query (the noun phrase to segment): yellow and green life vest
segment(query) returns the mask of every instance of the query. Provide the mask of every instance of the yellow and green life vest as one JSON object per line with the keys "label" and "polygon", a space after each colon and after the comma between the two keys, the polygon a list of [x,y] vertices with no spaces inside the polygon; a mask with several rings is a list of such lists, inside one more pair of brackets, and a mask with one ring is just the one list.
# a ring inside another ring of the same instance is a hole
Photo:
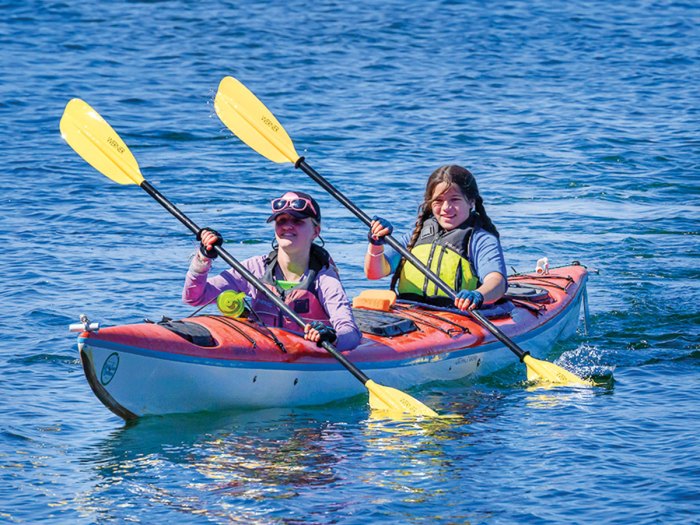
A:
{"label": "yellow and green life vest", "polygon": [[[473,229],[472,221],[467,221],[453,230],[447,231],[442,229],[434,217],[431,217],[424,222],[418,239],[410,252],[415,256],[436,274],[455,291],[476,289],[479,284],[469,261],[470,253],[469,245]],[[445,293],[437,288],[435,284],[425,277],[423,273],[410,263],[406,261],[402,269],[398,283],[398,291],[401,296],[420,296],[424,298],[439,296],[446,297]]]}

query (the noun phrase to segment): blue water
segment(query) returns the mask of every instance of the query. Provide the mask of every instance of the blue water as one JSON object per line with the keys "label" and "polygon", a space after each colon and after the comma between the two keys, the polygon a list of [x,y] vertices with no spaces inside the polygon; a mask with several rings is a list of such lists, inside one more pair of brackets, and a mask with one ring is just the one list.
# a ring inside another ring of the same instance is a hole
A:
{"label": "blue water", "polygon": [[[0,305],[0,523],[438,523],[445,524],[700,523],[700,340],[698,305],[700,196],[700,9],[696,2],[570,2],[508,0],[504,2],[308,2],[242,3],[163,1],[68,2],[0,2],[0,200],[0,248],[4,271]],[[548,358],[583,373],[613,374],[613,382],[592,390],[528,390],[521,364],[478,382],[430,386],[411,393],[438,411],[463,414],[460,424],[381,423],[369,419],[364,401],[306,410],[277,410],[151,418],[128,427],[98,402],[83,375],[69,325],[82,312],[106,325],[192,313],[178,299],[192,243],[187,231],[138,188],[117,186],[85,164],[59,137],[58,123],[66,102],[74,96],[87,100],[118,130],[137,158],[145,177],[196,221],[224,231],[228,250],[240,258],[267,251],[272,231],[264,222],[268,199],[291,187],[314,192],[324,208],[324,235],[351,295],[368,286],[361,274],[366,230],[300,172],[265,160],[230,135],[214,114],[212,100],[219,80],[227,74],[241,79],[274,111],[308,162],[363,208],[403,225],[411,217],[430,171],[452,161],[469,167],[477,176],[489,212],[500,229],[509,267],[527,271],[545,254],[554,265],[579,260],[596,271],[590,279],[591,330],[553,348]]]}

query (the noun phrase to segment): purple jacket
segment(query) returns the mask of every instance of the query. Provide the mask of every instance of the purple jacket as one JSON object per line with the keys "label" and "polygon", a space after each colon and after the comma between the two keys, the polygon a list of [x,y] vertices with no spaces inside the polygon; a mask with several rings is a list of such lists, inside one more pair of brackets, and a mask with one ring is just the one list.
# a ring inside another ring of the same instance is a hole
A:
{"label": "purple jacket", "polygon": [[[320,302],[324,307],[338,338],[335,345],[338,350],[348,350],[357,346],[361,339],[361,333],[354,320],[350,302],[343,288],[336,270],[331,265],[319,271],[316,281],[316,293]],[[252,286],[239,274],[232,269],[225,270],[218,275],[208,278],[208,273],[211,266],[211,260],[202,258],[197,254],[193,257],[186,276],[182,296],[185,303],[196,307],[214,302],[220,293],[226,290],[242,291],[254,300],[260,292]],[[241,262],[257,278],[262,278],[265,272],[265,256],[255,256]]]}

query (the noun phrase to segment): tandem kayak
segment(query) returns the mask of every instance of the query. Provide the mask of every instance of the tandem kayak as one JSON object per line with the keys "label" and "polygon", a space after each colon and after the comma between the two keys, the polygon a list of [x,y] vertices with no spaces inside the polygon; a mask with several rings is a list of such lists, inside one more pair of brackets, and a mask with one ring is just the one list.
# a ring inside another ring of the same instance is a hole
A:
{"label": "tandem kayak", "polygon": [[[151,415],[208,411],[320,405],[365,393],[365,387],[324,350],[303,339],[299,333],[277,328],[267,328],[248,320],[215,315],[200,315],[176,321],[148,322],[95,329],[87,324],[78,337],[78,348],[85,375],[94,393],[107,408],[125,420]],[[375,381],[399,389],[407,389],[431,382],[455,380],[487,375],[512,364],[517,357],[468,315],[452,309],[399,300],[386,312],[358,306],[353,311],[364,338],[358,347],[342,354]],[[586,292],[587,272],[584,266],[575,263],[570,266],[555,268],[546,273],[517,274],[509,277],[508,300],[500,307],[481,310],[500,330],[535,357],[545,356],[555,342],[574,334]]]}

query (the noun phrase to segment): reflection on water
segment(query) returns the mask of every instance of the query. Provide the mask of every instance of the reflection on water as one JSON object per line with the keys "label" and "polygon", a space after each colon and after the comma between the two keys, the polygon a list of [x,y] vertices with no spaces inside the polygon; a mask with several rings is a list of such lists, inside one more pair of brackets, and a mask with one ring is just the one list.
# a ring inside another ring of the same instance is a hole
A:
{"label": "reflection on water", "polygon": [[[85,461],[93,464],[100,479],[91,493],[82,496],[81,506],[92,513],[109,515],[110,494],[125,490],[151,507],[166,507],[187,514],[205,514],[209,517],[260,523],[270,510],[270,503],[275,500],[293,499],[309,489],[332,486],[338,482],[337,469],[352,468],[352,463],[361,462],[368,449],[370,456],[377,454],[375,449],[392,450],[400,440],[399,436],[391,437],[393,443],[370,439],[366,441],[355,439],[361,429],[376,429],[379,423],[375,420],[333,421],[323,418],[324,412],[293,412],[278,410],[221,416],[203,415],[145,419],[134,425],[115,432],[97,447],[97,454],[86,457]],[[409,449],[416,446],[407,437],[416,437],[419,427],[412,426],[410,435],[405,423],[393,425],[394,431],[404,427],[402,444]],[[158,479],[178,479],[184,482],[175,486],[159,485]]]}
{"label": "reflection on water", "polygon": [[[365,420],[364,434],[371,440],[386,438],[387,449],[398,450],[402,448],[401,444],[406,443],[406,438],[412,438],[411,445],[415,444],[413,440],[422,438],[435,439],[447,439],[450,435],[450,429],[462,436],[469,423],[469,419],[461,415],[454,414],[447,417],[435,418],[417,418],[407,416],[403,418],[385,418],[371,417]],[[396,443],[391,442],[396,439]]]}
{"label": "reflection on water", "polygon": [[[324,413],[299,413],[280,410],[219,414],[198,414],[183,416],[147,418],[114,432],[109,438],[90,450],[84,461],[93,465],[99,479],[92,493],[82,496],[82,506],[93,512],[108,513],[109,494],[115,491],[125,491],[155,507],[163,506],[188,514],[200,514],[251,523],[262,522],[254,503],[295,497],[300,489],[333,484],[336,480],[334,465],[339,461],[332,444],[342,438],[344,423],[333,423],[318,417]],[[160,484],[160,479],[181,480],[177,485]],[[212,499],[222,504],[212,506]],[[235,512],[226,509],[235,506]]]}
{"label": "reflection on water", "polygon": [[[533,395],[527,396],[527,406],[530,408],[542,409],[563,407],[572,404],[585,404],[586,400],[596,395],[591,388],[586,386],[572,387],[563,387],[541,386],[534,386],[528,387],[527,391]],[[544,394],[543,390],[551,391]]]}
{"label": "reflection on water", "polygon": [[[460,418],[426,418],[380,419],[369,414],[365,400],[305,410],[274,409],[259,411],[144,418],[110,433],[108,437],[82,451],[80,460],[94,479],[79,493],[56,504],[75,510],[91,521],[121,522],[127,519],[202,519],[218,523],[328,523],[330,515],[355,516],[375,512],[397,516],[397,507],[434,506],[434,512],[423,512],[425,518],[442,519],[447,514],[461,523],[472,520],[465,508],[479,508],[453,499],[446,487],[456,487],[466,479],[475,484],[474,472],[483,471],[484,456],[503,455],[502,448],[517,450],[521,446],[504,432],[517,420],[539,433],[570,411],[583,410],[594,402],[600,389],[559,388],[546,391],[522,389],[522,366],[518,363],[509,371],[468,386],[457,382],[435,385],[416,395],[443,414],[457,414]],[[342,493],[341,504],[334,504],[337,493]]]}
{"label": "reflection on water", "polygon": [[[465,392],[463,403],[453,397],[449,409],[463,417],[444,419],[379,419],[368,415],[366,409],[332,407],[328,410],[270,410],[221,414],[201,414],[146,418],[115,431],[106,439],[84,451],[81,461],[92,469],[96,479],[90,490],[76,496],[73,503],[85,515],[107,521],[148,509],[158,514],[172,512],[224,522],[267,523],[285,508],[294,515],[299,504],[315,493],[341,490],[349,478],[360,476],[364,494],[355,504],[361,506],[399,500],[405,503],[419,502],[436,496],[436,485],[451,478],[455,460],[454,447],[464,449],[471,436],[471,411],[478,404],[472,392]],[[119,494],[119,510],[115,511],[115,496]],[[485,419],[478,412],[475,419]]]}

